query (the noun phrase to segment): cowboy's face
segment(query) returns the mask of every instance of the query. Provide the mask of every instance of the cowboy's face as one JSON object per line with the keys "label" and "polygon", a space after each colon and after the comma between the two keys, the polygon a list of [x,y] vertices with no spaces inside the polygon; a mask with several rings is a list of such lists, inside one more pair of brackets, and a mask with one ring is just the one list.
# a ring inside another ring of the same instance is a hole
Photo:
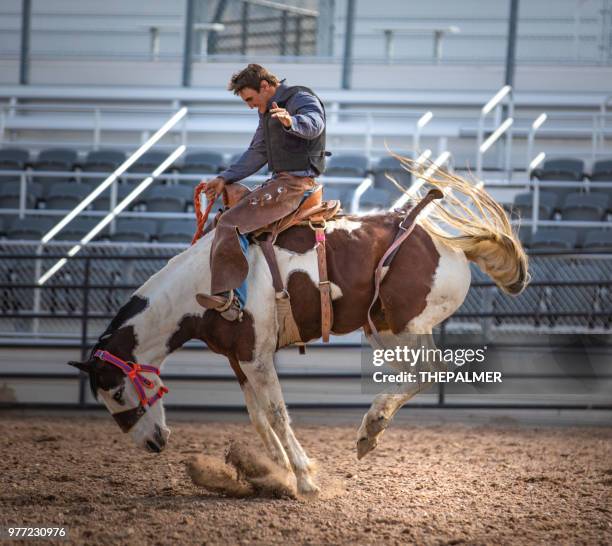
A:
{"label": "cowboy's face", "polygon": [[273,96],[276,90],[276,86],[273,86],[263,79],[260,84],[260,90],[258,91],[251,88],[243,88],[239,93],[239,95],[250,108],[257,108],[260,113],[265,113],[269,101]]}

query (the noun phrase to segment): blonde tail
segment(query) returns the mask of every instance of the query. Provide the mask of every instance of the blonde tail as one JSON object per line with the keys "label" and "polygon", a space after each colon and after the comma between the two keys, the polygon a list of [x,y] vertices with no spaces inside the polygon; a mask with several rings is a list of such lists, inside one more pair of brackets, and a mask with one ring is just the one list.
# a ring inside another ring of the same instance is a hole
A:
{"label": "blonde tail", "polygon": [[503,208],[478,184],[474,185],[457,175],[440,170],[436,173],[425,178],[423,173],[426,168],[407,159],[396,156],[415,177],[425,179],[426,184],[439,188],[445,194],[445,198],[430,205],[432,209],[427,216],[423,215],[418,221],[432,236],[442,240],[451,247],[463,251],[468,259],[478,265],[504,291],[511,294],[519,294],[529,282],[528,265],[528,258],[517,235],[513,229]]}

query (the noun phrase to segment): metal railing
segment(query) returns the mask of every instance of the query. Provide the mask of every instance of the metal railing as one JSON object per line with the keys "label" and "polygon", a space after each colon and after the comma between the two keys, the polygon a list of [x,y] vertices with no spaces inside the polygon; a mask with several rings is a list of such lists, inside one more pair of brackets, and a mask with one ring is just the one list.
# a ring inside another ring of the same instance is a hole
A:
{"label": "metal railing", "polygon": [[[3,294],[2,325],[9,321],[38,324],[38,337],[42,347],[66,347],[65,343],[44,336],[44,331],[40,330],[42,321],[58,320],[71,321],[69,328],[74,334],[70,337],[73,346],[79,347],[83,360],[87,357],[90,347],[103,327],[99,321],[109,321],[129,293],[155,271],[156,264],[175,256],[168,246],[160,246],[156,255],[152,255],[150,244],[144,254],[133,254],[135,246],[130,248],[131,254],[110,253],[107,247],[104,255],[83,255],[71,258],[70,276],[58,279],[42,287],[33,282],[28,282],[21,272],[18,281],[7,282],[4,275],[0,282],[0,290]],[[606,308],[597,309],[595,305],[581,304],[575,309],[557,310],[540,310],[488,309],[480,304],[478,311],[470,309],[460,310],[442,326],[443,331],[455,323],[466,321],[498,320],[515,321],[539,319],[554,318],[561,320],[603,321],[600,330],[609,334],[612,323],[612,299]],[[574,289],[580,293],[595,294],[594,290],[611,292],[612,278],[604,272],[612,267],[612,256],[565,254],[555,253],[547,256],[532,256],[532,261],[549,262],[548,270],[557,272],[563,262],[569,267],[573,262],[593,262],[599,273],[580,280],[556,279],[534,280],[528,289],[544,295],[547,288]],[[609,404],[514,403],[448,403],[445,397],[444,387],[440,385],[436,402],[424,407],[491,407],[578,409],[612,409]],[[77,380],[79,389],[78,406],[89,407],[86,398],[86,378],[73,373],[52,373],[0,372],[0,380],[30,379],[61,380]],[[344,381],[348,379],[357,379],[362,376],[356,370],[344,372],[282,373],[281,379]],[[12,263],[23,266],[24,262],[55,259],[59,254],[12,253],[6,247],[2,256],[2,271],[6,272]],[[130,271],[130,265],[141,265],[151,263],[137,281],[137,276],[132,275],[131,280],[125,275],[115,282],[103,282],[103,272],[110,263],[123,273]],[[234,381],[231,375],[220,375],[208,374],[164,374],[164,381]],[[32,299],[38,306],[27,310],[23,304],[25,291],[38,292],[40,297]],[[472,290],[494,290],[492,281],[476,281],[472,283]],[[19,347],[14,338],[10,343],[3,334],[4,342],[0,340],[0,347]],[[36,347],[36,339],[23,336],[23,346]],[[575,332],[595,332],[591,326],[573,328]],[[11,302],[11,293],[22,306],[13,308],[6,302]],[[534,378],[533,374],[525,375],[513,374],[514,378]],[[607,261],[605,269],[595,264],[602,259]],[[90,326],[93,321],[97,322],[95,329]],[[337,349],[353,347],[345,344]],[[334,350],[333,343],[327,350]],[[555,331],[548,328],[545,332]]]}

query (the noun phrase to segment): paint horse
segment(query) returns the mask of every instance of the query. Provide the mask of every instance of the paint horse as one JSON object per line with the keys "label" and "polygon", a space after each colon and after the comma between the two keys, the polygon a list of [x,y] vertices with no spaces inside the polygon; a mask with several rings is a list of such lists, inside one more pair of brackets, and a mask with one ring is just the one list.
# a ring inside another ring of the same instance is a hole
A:
{"label": "paint horse", "polygon": [[[93,393],[99,396],[124,431],[129,431],[136,444],[159,453],[167,443],[170,432],[166,426],[162,398],[166,390],[158,374],[167,356],[193,338],[204,341],[212,351],[226,356],[241,386],[250,418],[274,462],[294,473],[299,494],[316,493],[317,489],[309,459],[293,431],[273,361],[274,352],[280,348],[274,291],[270,270],[259,245],[248,247],[248,294],[243,321],[228,322],[215,311],[203,309],[196,301],[196,293],[210,293],[209,261],[213,232],[209,232],[195,244],[170,260],[166,266],[147,281],[118,312],[93,349],[88,361],[71,364],[88,373]],[[340,335],[362,329],[371,341],[374,328],[388,344],[400,339],[403,334],[427,334],[459,308],[467,294],[471,279],[469,261],[475,262],[505,292],[517,295],[528,282],[527,257],[502,208],[481,188],[447,172],[427,181],[444,192],[444,199],[431,205],[419,218],[410,236],[401,244],[390,267],[385,272],[369,322],[368,311],[374,295],[374,271],[391,243],[405,214],[393,211],[362,216],[344,215],[326,224],[327,262],[333,307],[332,334]],[[321,337],[321,304],[314,231],[308,226],[296,226],[280,234],[274,244],[278,266],[291,300],[293,313],[302,341]],[[410,384],[390,394],[377,394],[357,433],[357,454],[360,459],[373,448],[399,408],[426,385]]]}

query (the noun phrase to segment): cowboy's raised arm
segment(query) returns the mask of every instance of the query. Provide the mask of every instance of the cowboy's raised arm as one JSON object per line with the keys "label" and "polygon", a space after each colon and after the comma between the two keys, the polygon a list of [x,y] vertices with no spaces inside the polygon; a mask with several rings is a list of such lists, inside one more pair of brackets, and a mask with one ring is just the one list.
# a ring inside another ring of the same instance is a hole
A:
{"label": "cowboy's raised arm", "polygon": [[314,139],[320,135],[325,128],[324,113],[319,100],[315,97],[307,93],[299,93],[292,99],[292,107],[297,113],[291,116],[291,127],[284,127],[287,132],[308,140]]}
{"label": "cowboy's raised arm", "polygon": [[257,129],[248,148],[237,161],[224,171],[217,176],[223,178],[226,183],[230,183],[241,180],[255,173],[267,163],[267,155],[262,122],[261,117]]}

